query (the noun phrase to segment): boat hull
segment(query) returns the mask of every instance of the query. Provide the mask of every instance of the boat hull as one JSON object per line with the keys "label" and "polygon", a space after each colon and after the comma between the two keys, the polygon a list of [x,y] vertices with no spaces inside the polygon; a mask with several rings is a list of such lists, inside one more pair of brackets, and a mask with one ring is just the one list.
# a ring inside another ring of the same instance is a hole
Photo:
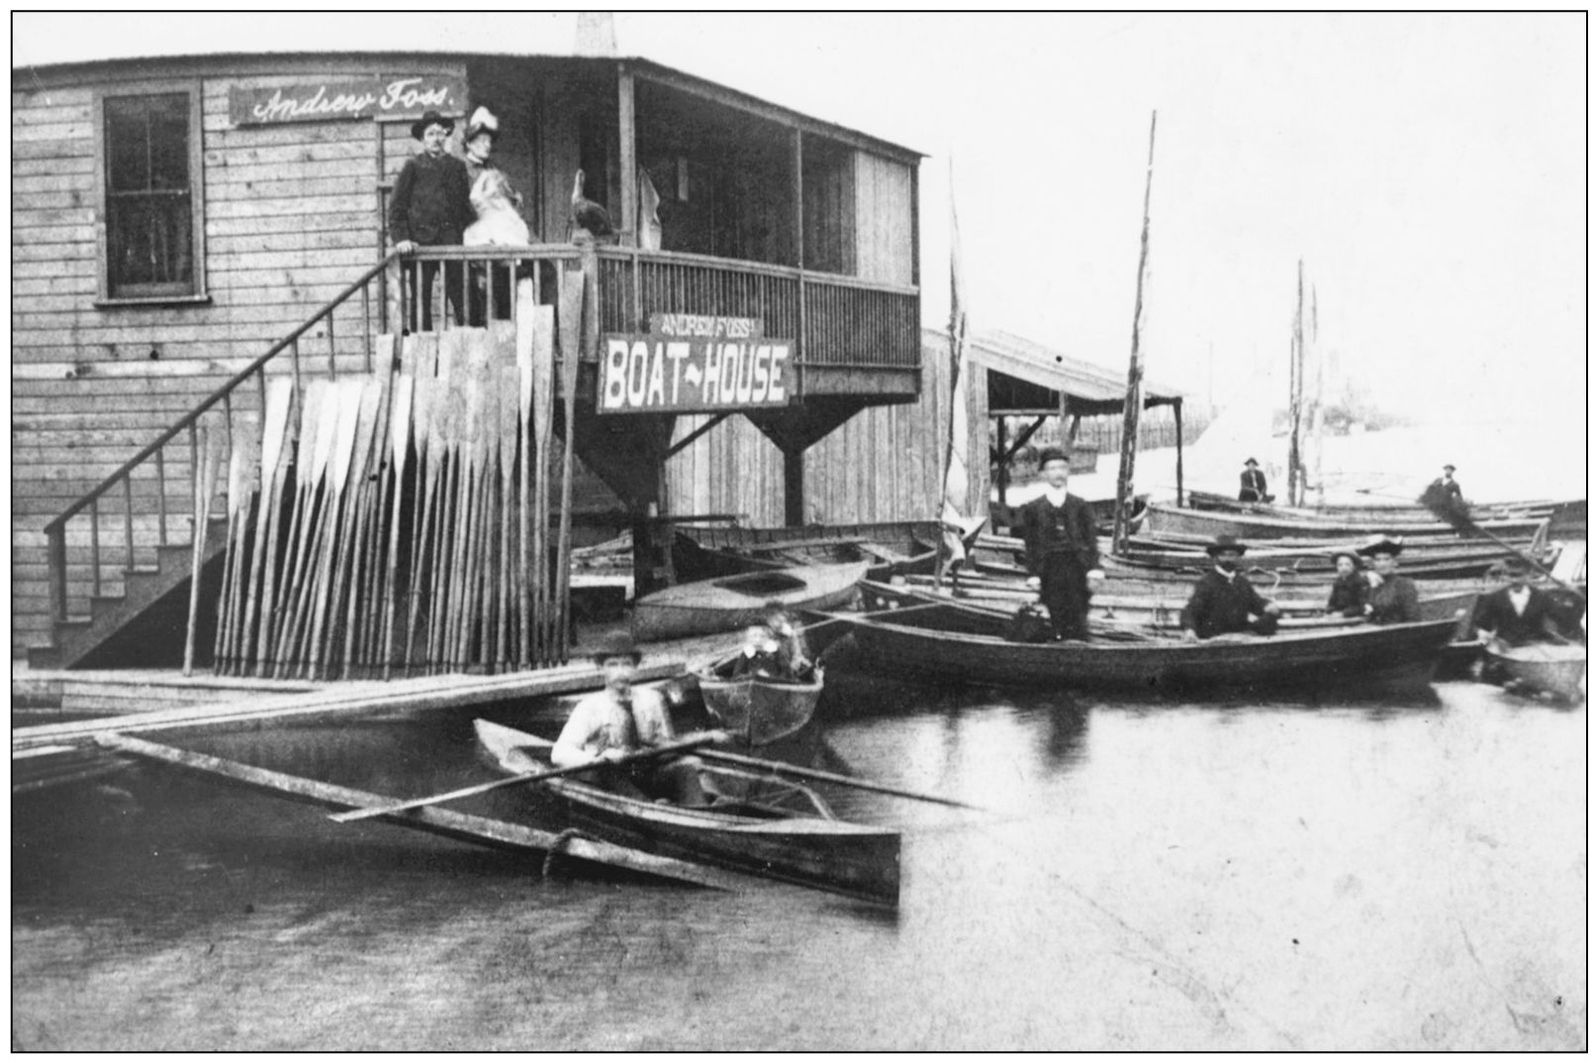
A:
{"label": "boat hull", "polygon": [[823,690],[823,672],[817,672],[813,682],[781,682],[757,677],[723,678],[712,669],[705,669],[697,673],[698,684],[706,707],[716,720],[719,727],[741,737],[749,747],[768,745],[791,736],[802,730],[811,721]]}
{"label": "boat hull", "polygon": [[707,579],[793,564],[866,563],[868,578],[879,579],[910,572],[928,572],[934,569],[940,530],[933,521],[904,521],[835,525],[764,528],[723,527],[683,528],[676,531],[674,561],[678,576],[685,580]]}
{"label": "boat hull", "polygon": [[769,601],[779,601],[791,610],[823,610],[841,607],[853,597],[857,583],[865,574],[867,566],[861,562],[823,565],[793,565],[669,587],[636,600],[632,622],[633,636],[642,642],[735,630],[760,620]]}
{"label": "boat hull", "polygon": [[1582,700],[1586,665],[1586,648],[1581,645],[1567,646],[1543,643],[1537,643],[1503,650],[1485,646],[1485,653],[1508,677],[1529,690],[1547,693],[1566,701]]}
{"label": "boat hull", "polygon": [[[1233,535],[1248,541],[1263,539],[1347,539],[1378,534],[1408,536],[1446,535],[1454,532],[1451,526],[1437,519],[1406,520],[1397,518],[1361,520],[1267,515],[1257,513],[1191,509],[1152,503],[1147,506],[1140,532],[1145,535],[1191,536],[1209,540],[1221,534]],[[1531,539],[1544,523],[1544,517],[1477,521],[1478,526],[1502,538]]]}

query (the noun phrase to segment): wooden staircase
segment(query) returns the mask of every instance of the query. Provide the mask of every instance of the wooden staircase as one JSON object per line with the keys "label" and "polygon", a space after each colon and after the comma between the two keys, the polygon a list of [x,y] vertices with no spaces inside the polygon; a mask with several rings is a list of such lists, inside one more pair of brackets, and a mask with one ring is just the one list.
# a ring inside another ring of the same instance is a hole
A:
{"label": "wooden staircase", "polygon": [[[192,543],[158,545],[155,565],[124,569],[124,593],[95,595],[88,599],[89,613],[55,621],[52,645],[28,649],[29,668],[37,670],[63,669],[94,665],[93,657],[115,649],[114,642],[135,642],[141,634],[137,621],[159,609],[163,615],[175,608],[186,621],[193,556]],[[209,575],[226,549],[227,518],[212,516],[205,540],[202,572]],[[199,656],[208,660],[210,647],[201,640]],[[161,643],[169,643],[167,631],[161,630]],[[159,615],[150,622],[160,624]]]}

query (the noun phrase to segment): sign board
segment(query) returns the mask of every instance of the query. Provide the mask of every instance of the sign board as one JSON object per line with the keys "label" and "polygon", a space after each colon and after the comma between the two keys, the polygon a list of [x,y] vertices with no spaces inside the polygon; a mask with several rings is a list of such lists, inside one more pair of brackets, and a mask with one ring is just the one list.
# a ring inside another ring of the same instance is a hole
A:
{"label": "sign board", "polygon": [[763,321],[759,319],[670,313],[652,313],[649,320],[650,331],[657,335],[691,338],[753,339],[762,337],[764,332]]}
{"label": "sign board", "polygon": [[634,334],[605,334],[602,338],[597,408],[599,413],[716,412],[786,406],[792,401],[796,377],[793,365],[794,340],[765,338],[728,339]]}
{"label": "sign board", "polygon": [[429,109],[446,115],[463,113],[466,103],[465,80],[449,75],[396,75],[319,79],[268,88],[232,86],[229,91],[229,114],[234,126],[271,125],[299,122],[363,119],[378,117],[418,117]]}

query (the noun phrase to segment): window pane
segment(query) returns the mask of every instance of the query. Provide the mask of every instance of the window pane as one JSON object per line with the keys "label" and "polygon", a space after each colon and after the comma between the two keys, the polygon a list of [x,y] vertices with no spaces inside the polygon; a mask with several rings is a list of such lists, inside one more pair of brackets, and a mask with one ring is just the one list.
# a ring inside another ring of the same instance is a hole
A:
{"label": "window pane", "polygon": [[107,271],[112,297],[193,293],[194,289],[193,228],[189,147],[190,95],[183,93],[105,99],[105,154],[107,168],[106,237]]}
{"label": "window pane", "polygon": [[112,191],[139,191],[149,188],[147,120],[142,113],[126,113],[128,108],[118,107],[114,113],[111,105],[129,102],[122,100],[107,100],[105,131],[109,186]]}

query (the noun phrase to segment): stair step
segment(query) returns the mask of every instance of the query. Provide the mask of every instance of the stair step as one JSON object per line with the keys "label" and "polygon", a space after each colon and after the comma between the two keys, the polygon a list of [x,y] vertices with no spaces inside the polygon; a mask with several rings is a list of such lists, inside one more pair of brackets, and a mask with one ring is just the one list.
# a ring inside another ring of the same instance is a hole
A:
{"label": "stair step", "polygon": [[92,596],[90,600],[91,609],[97,612],[100,608],[109,608],[126,600],[126,595],[103,594]]}

